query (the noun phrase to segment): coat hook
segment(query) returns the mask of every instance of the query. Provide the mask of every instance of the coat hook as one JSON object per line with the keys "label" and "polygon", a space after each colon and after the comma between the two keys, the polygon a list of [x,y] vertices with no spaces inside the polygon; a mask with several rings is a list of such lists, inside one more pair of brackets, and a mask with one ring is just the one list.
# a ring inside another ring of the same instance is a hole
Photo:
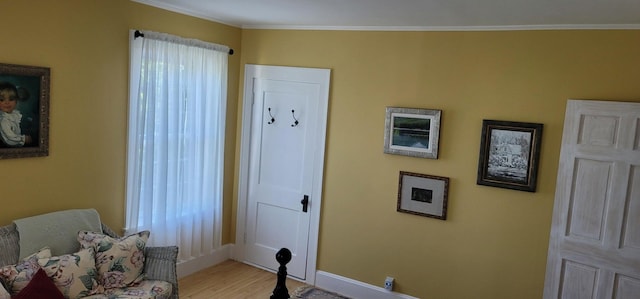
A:
{"label": "coat hook", "polygon": [[271,113],[271,109],[269,106],[268,110],[269,116],[270,114],[271,119],[268,123],[268,124],[272,124],[275,123],[275,119]]}
{"label": "coat hook", "polygon": [[295,114],[295,110],[292,110],[292,116],[295,122],[293,122],[295,123],[290,126],[293,127],[294,127],[298,125],[299,123],[298,119],[296,119],[294,112]]}

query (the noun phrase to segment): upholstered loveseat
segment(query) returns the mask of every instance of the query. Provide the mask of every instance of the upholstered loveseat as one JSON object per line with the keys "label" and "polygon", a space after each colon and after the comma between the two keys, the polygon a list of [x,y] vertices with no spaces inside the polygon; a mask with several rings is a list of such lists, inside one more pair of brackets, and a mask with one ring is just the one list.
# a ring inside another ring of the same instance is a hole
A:
{"label": "upholstered loveseat", "polygon": [[[81,219],[85,215],[98,215],[94,209],[87,210],[68,210],[30,217],[39,220],[34,223],[43,223],[42,232],[54,232],[51,240],[42,240],[48,238],[31,232],[38,227],[30,227],[19,221],[0,227],[0,299],[12,297],[31,298],[27,296],[20,296],[20,292],[28,292],[36,284],[35,277],[48,276],[47,284],[53,282],[52,286],[56,287],[65,298],[126,299],[179,298],[176,268],[178,248],[174,246],[160,247],[144,246],[150,232],[143,232],[122,238],[103,223]],[[131,268],[137,268],[138,273],[131,277],[126,271],[137,271]],[[58,244],[50,248],[47,244],[60,243],[62,239],[62,250]],[[80,274],[70,272],[84,266]],[[69,236],[59,231],[73,232],[74,236]],[[43,243],[45,246],[38,250],[30,249],[32,245],[39,249]],[[34,250],[33,254],[27,255],[25,250]],[[129,256],[119,256],[123,252]],[[42,298],[60,298],[58,297],[38,297]],[[33,221],[26,221],[30,226]]]}

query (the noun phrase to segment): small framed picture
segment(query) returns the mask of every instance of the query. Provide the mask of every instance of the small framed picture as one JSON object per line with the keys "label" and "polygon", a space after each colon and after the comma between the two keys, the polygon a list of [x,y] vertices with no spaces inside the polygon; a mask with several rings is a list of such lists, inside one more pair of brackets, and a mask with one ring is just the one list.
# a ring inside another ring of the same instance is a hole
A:
{"label": "small framed picture", "polygon": [[49,134],[49,96],[50,68],[7,64],[0,64],[0,159],[48,156]]}
{"label": "small framed picture", "polygon": [[397,207],[397,211],[417,215],[434,218],[446,221],[448,194],[449,178],[401,171],[399,178],[399,185]]}
{"label": "small framed picture", "polygon": [[539,160],[543,124],[490,120],[483,120],[477,178],[476,184],[531,192],[535,193]]}
{"label": "small framed picture", "polygon": [[438,154],[439,132],[440,128],[441,110],[436,110],[409,108],[387,107],[386,110],[385,127],[384,148],[385,153],[402,155],[425,158],[438,159]]}

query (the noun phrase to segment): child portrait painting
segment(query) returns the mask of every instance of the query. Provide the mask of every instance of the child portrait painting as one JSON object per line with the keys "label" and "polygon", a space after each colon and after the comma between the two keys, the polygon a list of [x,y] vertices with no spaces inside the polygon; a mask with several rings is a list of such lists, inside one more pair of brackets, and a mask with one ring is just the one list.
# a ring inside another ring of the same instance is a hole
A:
{"label": "child portrait painting", "polygon": [[48,68],[7,64],[0,63],[0,159],[44,156],[48,155],[48,117],[50,72]]}

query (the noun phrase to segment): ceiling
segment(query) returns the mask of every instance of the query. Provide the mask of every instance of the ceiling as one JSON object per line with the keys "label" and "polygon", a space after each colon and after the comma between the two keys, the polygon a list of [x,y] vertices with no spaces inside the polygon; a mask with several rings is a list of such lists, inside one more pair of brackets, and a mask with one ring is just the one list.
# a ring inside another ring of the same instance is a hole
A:
{"label": "ceiling", "polygon": [[640,29],[640,0],[131,0],[144,4],[242,28],[253,29],[308,29],[331,30],[394,30],[411,31],[434,30],[499,30],[522,29]]}

